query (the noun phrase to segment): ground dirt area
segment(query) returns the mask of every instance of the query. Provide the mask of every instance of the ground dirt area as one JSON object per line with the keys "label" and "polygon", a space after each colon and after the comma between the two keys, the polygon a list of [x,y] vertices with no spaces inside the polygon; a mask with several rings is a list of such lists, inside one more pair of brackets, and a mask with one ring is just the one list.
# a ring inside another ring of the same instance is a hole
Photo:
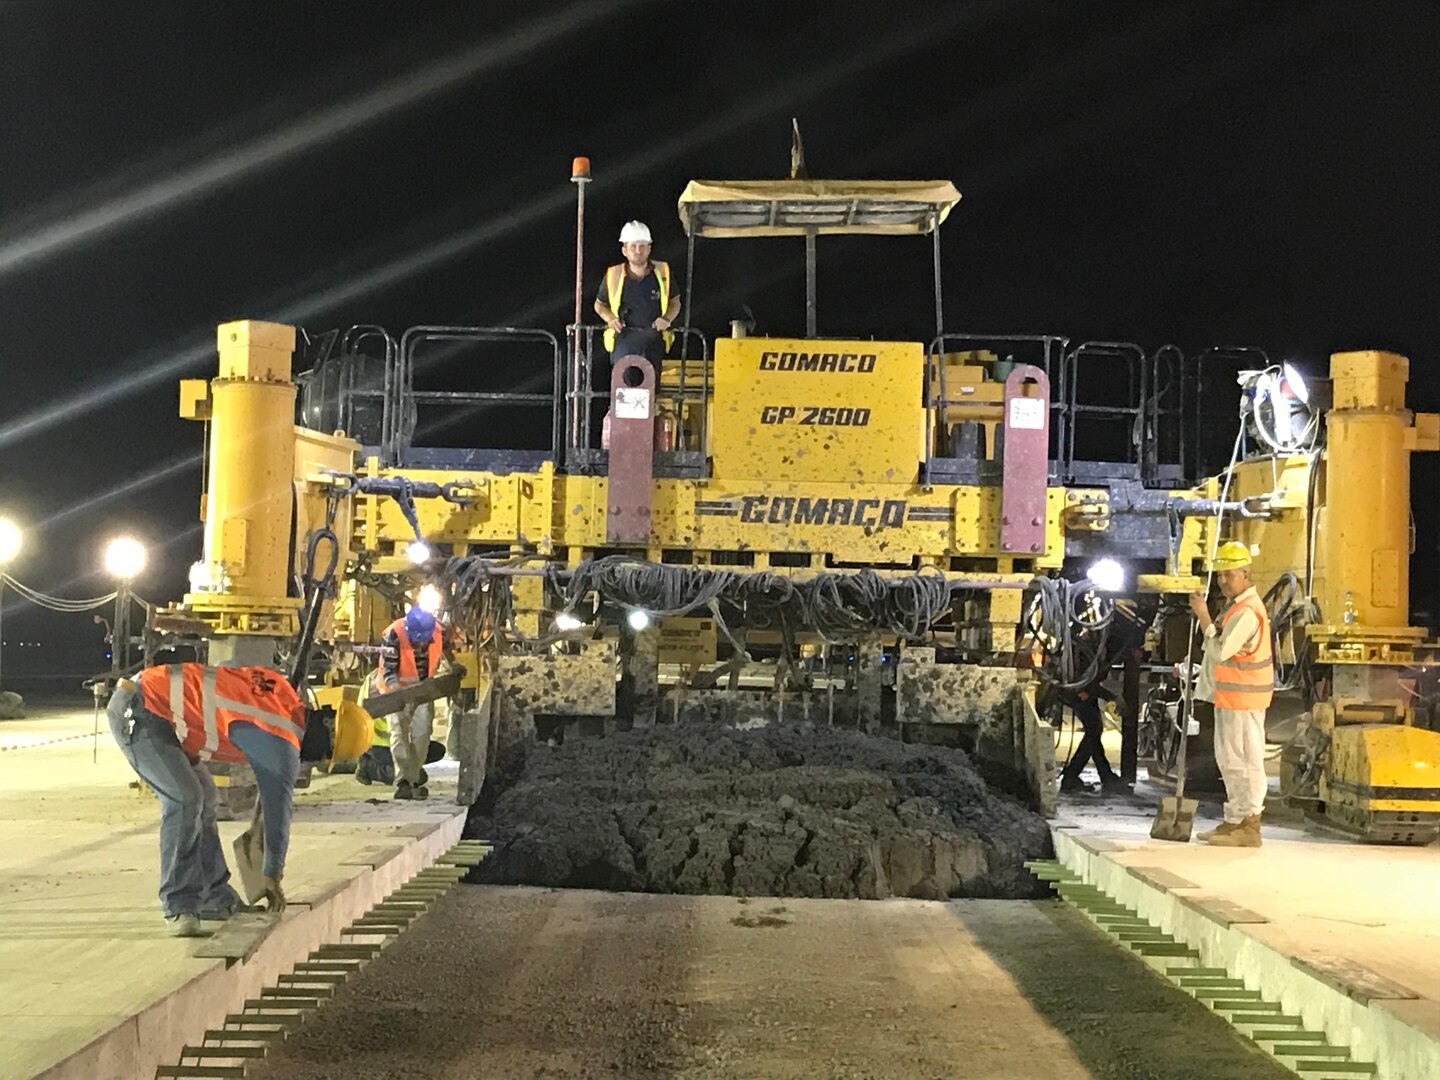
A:
{"label": "ground dirt area", "polygon": [[553,1078],[915,1080],[1281,1080],[1291,1074],[1240,1039],[1222,1021],[1103,938],[1081,916],[1056,901],[841,901],[660,895],[464,885],[445,897],[251,1074],[253,1080],[549,1080]]}
{"label": "ground dirt area", "polygon": [[777,724],[744,730],[717,722],[662,726],[596,738],[570,738],[557,748],[533,742],[515,747],[500,761],[467,827],[467,835],[491,840],[496,850],[474,873],[476,882],[697,894],[857,898],[1035,897],[1044,893],[1023,862],[1051,856],[1051,838],[1044,820],[1002,789],[1003,777],[983,775],[964,752],[809,724]]}

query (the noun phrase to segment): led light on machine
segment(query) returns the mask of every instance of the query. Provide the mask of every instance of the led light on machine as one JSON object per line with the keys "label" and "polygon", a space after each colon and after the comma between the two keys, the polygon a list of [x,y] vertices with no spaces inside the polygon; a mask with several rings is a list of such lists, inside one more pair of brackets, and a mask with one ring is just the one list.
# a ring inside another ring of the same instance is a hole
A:
{"label": "led light on machine", "polygon": [[1097,590],[1108,592],[1118,592],[1125,588],[1125,570],[1118,561],[1110,558],[1101,558],[1091,565],[1087,572],[1088,579]]}
{"label": "led light on machine", "polygon": [[1281,390],[1305,405],[1309,405],[1309,390],[1306,382],[1298,369],[1286,361],[1282,366],[1282,373]]}
{"label": "led light on machine", "polygon": [[421,609],[432,615],[438,614],[441,610],[443,598],[441,593],[437,586],[432,583],[427,583],[421,587],[417,594],[416,603]]}
{"label": "led light on machine", "polygon": [[580,628],[584,625],[581,619],[569,611],[562,611],[555,616],[554,621],[554,626],[562,632],[575,630]]}
{"label": "led light on machine", "polygon": [[432,554],[431,549],[427,543],[419,538],[407,544],[406,555],[414,565],[421,565],[429,560]]}
{"label": "led light on machine", "polygon": [[642,631],[649,627],[651,622],[650,616],[646,611],[637,608],[630,611],[627,616],[627,622],[631,629],[638,631]]}

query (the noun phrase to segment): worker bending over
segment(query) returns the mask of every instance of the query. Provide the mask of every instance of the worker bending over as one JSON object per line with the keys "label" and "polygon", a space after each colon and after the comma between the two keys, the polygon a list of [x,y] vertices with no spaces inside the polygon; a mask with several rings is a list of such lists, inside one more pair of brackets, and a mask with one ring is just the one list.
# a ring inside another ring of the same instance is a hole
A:
{"label": "worker bending over", "polygon": [[215,667],[194,662],[150,667],[118,683],[107,708],[111,730],[124,756],[143,782],[154,790],[161,806],[159,899],[173,935],[187,938],[202,934],[201,919],[223,920],[244,907],[240,897],[232,887],[216,824],[216,791],[207,762],[246,763],[255,774],[263,820],[265,898],[270,911],[284,910],[285,899],[281,884],[288,846],[293,787],[300,761],[322,761],[331,755],[331,731],[320,717],[307,724],[307,711],[285,676],[260,666]]}
{"label": "worker bending over", "polygon": [[1227,601],[1216,619],[1211,618],[1204,595],[1193,593],[1188,602],[1203,631],[1202,662],[1195,697],[1215,703],[1214,748],[1226,792],[1223,821],[1217,828],[1201,834],[1198,838],[1218,846],[1261,847],[1260,820],[1268,784],[1265,769],[1265,714],[1273,698],[1274,676],[1271,624],[1264,604],[1256,592],[1250,577],[1251,553],[1242,543],[1228,542],[1218,547],[1213,567],[1221,592]]}
{"label": "worker bending over", "polygon": [[[413,685],[440,672],[445,659],[443,633],[434,616],[417,605],[391,624],[383,634],[380,661],[374,682],[376,691],[382,693]],[[395,798],[401,800],[428,798],[427,777],[423,768],[427,759],[433,722],[433,704],[427,702],[405,706],[388,724],[390,748],[396,780]]]}
{"label": "worker bending over", "polygon": [[641,355],[658,368],[675,337],[670,331],[680,310],[680,302],[673,289],[670,268],[664,261],[651,261],[652,238],[648,227],[640,221],[630,221],[623,227],[619,238],[624,262],[608,267],[594,303],[594,310],[606,325],[604,344],[610,354],[612,366],[622,356]]}

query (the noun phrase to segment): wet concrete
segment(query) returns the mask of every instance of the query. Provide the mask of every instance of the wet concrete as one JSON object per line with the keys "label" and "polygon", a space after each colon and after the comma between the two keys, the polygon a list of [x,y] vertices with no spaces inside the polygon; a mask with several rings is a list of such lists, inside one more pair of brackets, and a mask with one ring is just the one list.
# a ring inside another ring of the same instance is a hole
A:
{"label": "wet concrete", "polygon": [[1036,897],[1045,892],[1022,865],[1028,859],[1049,857],[1053,847],[1043,818],[986,784],[962,750],[906,744],[853,731],[797,724],[743,730],[717,723],[686,723],[593,738],[572,738],[559,746],[523,744],[502,757],[467,827],[467,835],[491,839],[496,850],[473,874],[477,882],[668,893],[854,898]]}

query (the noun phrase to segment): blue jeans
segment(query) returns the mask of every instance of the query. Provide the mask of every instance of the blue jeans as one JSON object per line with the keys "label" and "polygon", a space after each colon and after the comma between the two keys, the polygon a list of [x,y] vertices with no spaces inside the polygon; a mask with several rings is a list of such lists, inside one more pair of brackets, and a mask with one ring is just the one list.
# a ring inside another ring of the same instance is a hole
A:
{"label": "blue jeans", "polygon": [[140,778],[155,791],[161,807],[159,897],[166,918],[185,913],[226,915],[241,905],[241,898],[228,883],[229,875],[216,824],[217,792],[206,764],[198,759],[192,761],[184,752],[170,723],[146,711],[138,693],[117,688],[107,710],[111,730],[124,756]]}

